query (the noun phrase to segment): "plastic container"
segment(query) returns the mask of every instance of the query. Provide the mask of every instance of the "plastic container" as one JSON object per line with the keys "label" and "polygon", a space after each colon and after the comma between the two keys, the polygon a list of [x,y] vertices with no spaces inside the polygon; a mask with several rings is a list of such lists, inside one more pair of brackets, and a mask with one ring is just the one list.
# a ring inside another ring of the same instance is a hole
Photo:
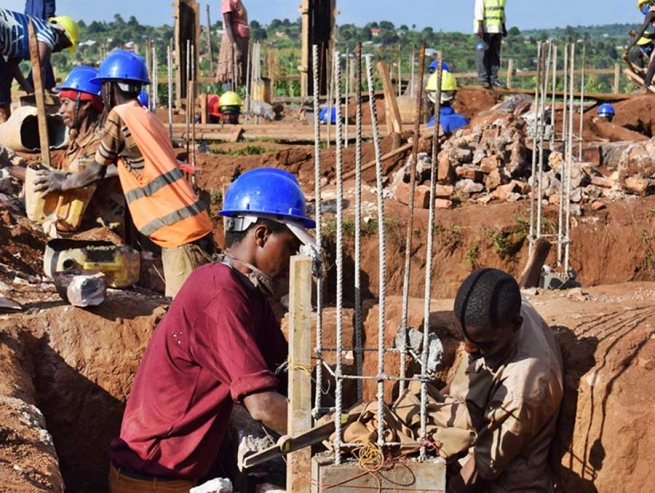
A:
{"label": "plastic container", "polygon": [[56,225],[58,230],[65,231],[74,231],[78,229],[82,221],[83,216],[96,188],[95,185],[70,191],[50,193],[44,198],[41,192],[35,191],[36,168],[28,167],[26,171],[25,190],[25,200],[26,212],[29,219],[39,224],[56,217]]}
{"label": "plastic container", "polygon": [[44,256],[44,273],[53,279],[57,273],[72,270],[91,272],[101,272],[106,275],[106,286],[116,288],[125,288],[135,284],[139,281],[140,267],[140,253],[129,246],[118,246],[106,241],[79,241],[64,239],[55,239],[47,243]]}

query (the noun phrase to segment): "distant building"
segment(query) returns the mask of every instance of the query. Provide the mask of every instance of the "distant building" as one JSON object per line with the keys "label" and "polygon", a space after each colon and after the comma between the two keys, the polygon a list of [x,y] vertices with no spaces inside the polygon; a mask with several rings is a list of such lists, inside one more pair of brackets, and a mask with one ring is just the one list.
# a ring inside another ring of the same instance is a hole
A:
{"label": "distant building", "polygon": [[378,37],[380,34],[381,33],[381,29],[379,28],[371,28],[370,31],[372,36],[374,37]]}

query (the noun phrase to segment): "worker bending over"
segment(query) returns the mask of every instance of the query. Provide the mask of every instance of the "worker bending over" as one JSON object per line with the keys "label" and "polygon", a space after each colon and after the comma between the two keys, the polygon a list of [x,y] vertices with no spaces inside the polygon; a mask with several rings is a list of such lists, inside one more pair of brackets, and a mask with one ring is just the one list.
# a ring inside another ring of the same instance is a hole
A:
{"label": "worker bending over", "polygon": [[216,457],[226,433],[234,402],[243,403],[253,418],[279,434],[286,433],[287,417],[286,382],[274,372],[289,357],[287,344],[267,298],[277,290],[279,279],[288,276],[290,257],[297,253],[302,243],[311,244],[314,240],[306,230],[316,225],[306,214],[305,198],[295,177],[287,172],[276,169],[261,168],[241,174],[227,191],[221,214],[227,217],[225,241],[226,254],[223,261],[200,267],[189,277],[156,330],[145,352],[127,402],[119,438],[111,443],[110,493],[147,492],[187,493],[198,479],[206,474]]}
{"label": "worker bending over", "polygon": [[103,136],[92,163],[79,173],[44,172],[37,182],[37,191],[49,192],[81,188],[97,182],[105,176],[109,165],[116,164],[120,181],[132,221],[139,233],[148,238],[162,249],[162,259],[167,296],[174,297],[190,273],[197,267],[209,261],[213,250],[212,225],[205,207],[195,194],[180,169],[166,129],[152,113],[145,111],[137,100],[143,85],[149,84],[148,72],[143,58],[132,52],[117,50],[108,55],[99,67],[97,80],[103,83],[102,92],[107,115]]}
{"label": "worker bending over", "polygon": [[[449,135],[460,128],[469,124],[469,120],[461,114],[456,113],[452,106],[455,100],[457,89],[457,85],[455,77],[449,72],[443,71],[441,83],[441,95],[440,126],[445,134]],[[428,80],[426,87],[427,94],[431,102],[436,104],[437,84],[438,73],[433,73]],[[427,125],[429,127],[434,125],[435,118],[433,115]]]}
{"label": "worker bending over", "polygon": [[14,78],[26,93],[34,93],[32,85],[26,80],[21,71],[19,65],[21,61],[30,60],[29,39],[29,20],[33,22],[35,32],[38,43],[39,56],[42,68],[46,66],[51,54],[61,51],[66,48],[73,53],[79,34],[79,27],[73,19],[67,16],[54,17],[48,22],[0,7],[0,123],[8,119],[11,113],[11,86]]}
{"label": "worker bending over", "polygon": [[[628,63],[629,57],[629,52],[644,36],[649,26],[655,25],[655,0],[637,0],[637,7],[644,15],[644,21],[640,28],[635,33],[622,55],[622,59]],[[648,94],[650,85],[655,74],[655,57],[651,51],[651,53],[647,70],[644,79],[644,85],[639,89],[639,93]]]}
{"label": "worker bending over", "polygon": [[555,433],[560,404],[563,396],[562,361],[558,346],[549,327],[530,304],[521,298],[518,284],[510,275],[495,269],[481,269],[472,273],[463,283],[457,293],[454,306],[456,324],[463,337],[468,359],[464,359],[451,383],[442,392],[447,400],[466,404],[470,422],[477,435],[476,441],[459,472],[451,478],[448,491],[455,492],[473,491],[506,492],[512,491],[547,492],[553,488],[548,459],[550,445]]}

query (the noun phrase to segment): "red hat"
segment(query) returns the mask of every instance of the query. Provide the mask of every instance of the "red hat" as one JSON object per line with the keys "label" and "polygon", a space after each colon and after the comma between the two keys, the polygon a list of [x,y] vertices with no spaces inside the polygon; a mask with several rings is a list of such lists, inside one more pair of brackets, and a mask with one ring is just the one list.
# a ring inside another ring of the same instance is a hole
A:
{"label": "red hat", "polygon": [[102,113],[104,106],[100,97],[84,92],[80,92],[70,89],[66,89],[59,92],[59,97],[68,99],[76,102],[79,93],[80,97],[80,101],[83,102],[90,101],[93,107],[98,113]]}

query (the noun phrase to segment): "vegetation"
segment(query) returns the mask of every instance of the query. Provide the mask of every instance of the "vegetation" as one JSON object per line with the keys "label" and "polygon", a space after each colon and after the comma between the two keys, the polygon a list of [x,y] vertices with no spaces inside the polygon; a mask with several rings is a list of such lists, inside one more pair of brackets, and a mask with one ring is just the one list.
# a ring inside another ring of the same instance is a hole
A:
{"label": "vegetation", "polygon": [[[415,26],[397,25],[389,21],[379,21],[360,26],[345,24],[337,28],[337,47],[345,58],[346,52],[353,53],[357,42],[363,43],[363,51],[390,63],[393,77],[397,74],[399,59],[401,76],[405,78],[410,74],[411,53],[417,54],[419,46],[424,41],[429,48],[441,50],[452,71],[458,73],[475,72],[474,38],[471,33],[437,32],[429,27],[417,31]],[[570,27],[522,32],[518,27],[511,27],[503,49],[504,64],[512,57],[516,71],[536,70],[537,43],[552,38],[562,47],[566,43],[576,43],[578,60],[582,59],[584,49],[585,67],[598,69],[611,68],[620,61],[620,55],[628,40],[628,31],[632,26],[624,23],[604,26]],[[156,48],[159,75],[166,76],[167,48],[174,38],[173,26],[169,25],[156,27],[141,25],[133,15],[126,21],[117,13],[112,22],[96,21],[87,24],[80,20],[80,45],[74,54],[66,52],[53,55],[53,63],[60,77],[67,74],[74,66],[80,64],[95,65],[108,52],[116,48],[135,48],[144,56],[149,38]],[[276,82],[273,92],[277,95],[297,96],[299,92],[299,80],[284,80],[288,76],[297,76],[300,63],[300,20],[276,19],[266,26],[254,20],[250,23],[253,40],[263,44],[262,57],[263,71],[266,76],[270,64],[274,65]],[[586,91],[610,91],[614,76],[610,75],[589,75],[586,80]],[[207,33],[202,32],[200,42],[200,71],[209,77]],[[212,47],[215,60],[219,50],[222,22],[216,22],[212,27]],[[514,86],[534,86],[532,77],[514,78]],[[163,103],[167,100],[167,86],[162,84],[158,93]],[[201,89],[216,92],[219,88],[211,83]],[[558,56],[559,64],[563,65],[563,56]]]}
{"label": "vegetation", "polygon": [[230,149],[226,150],[219,147],[213,147],[209,149],[212,154],[218,154],[236,156],[249,156],[267,154],[265,153],[271,152],[271,150],[261,146],[255,145],[248,145],[235,149]]}

